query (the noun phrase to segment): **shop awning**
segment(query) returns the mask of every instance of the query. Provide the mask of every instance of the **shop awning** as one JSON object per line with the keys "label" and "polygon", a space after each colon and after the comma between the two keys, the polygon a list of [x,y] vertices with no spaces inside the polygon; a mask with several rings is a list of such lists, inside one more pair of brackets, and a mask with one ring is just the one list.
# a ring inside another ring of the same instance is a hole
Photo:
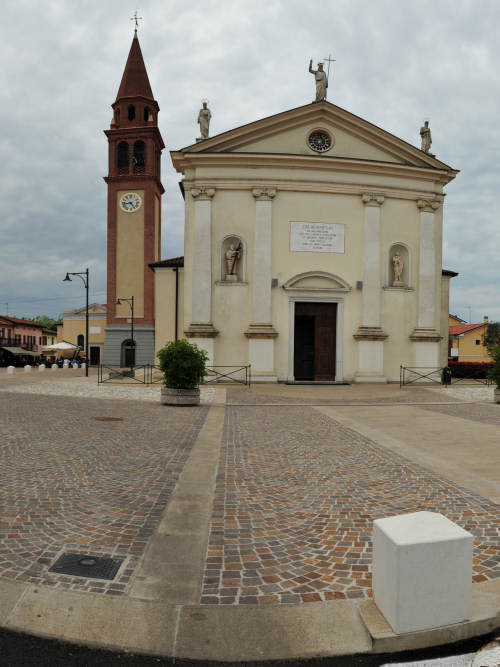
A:
{"label": "shop awning", "polygon": [[21,347],[5,347],[5,346],[1,348],[11,353],[16,355],[31,356],[35,357],[40,356],[40,355],[34,352],[20,348]]}

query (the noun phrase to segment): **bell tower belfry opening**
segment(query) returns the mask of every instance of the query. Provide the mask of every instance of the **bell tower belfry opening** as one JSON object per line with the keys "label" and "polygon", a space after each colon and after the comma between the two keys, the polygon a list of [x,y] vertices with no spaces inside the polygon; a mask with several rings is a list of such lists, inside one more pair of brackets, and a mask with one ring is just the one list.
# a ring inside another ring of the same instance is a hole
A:
{"label": "bell tower belfry opening", "polygon": [[[107,324],[102,364],[122,366],[124,341],[134,350],[135,364],[154,363],[155,302],[154,275],[148,265],[160,260],[161,240],[161,199],[164,189],[161,183],[161,155],[164,145],[157,123],[159,107],[153,96],[137,35],[136,29],[116,99],[112,105],[113,113],[110,129],[105,131],[109,146],[109,171],[105,179],[108,189],[107,234]],[[127,303],[116,303],[121,298],[125,300],[134,297],[135,307],[132,314]],[[131,330],[135,339],[130,340]]]}

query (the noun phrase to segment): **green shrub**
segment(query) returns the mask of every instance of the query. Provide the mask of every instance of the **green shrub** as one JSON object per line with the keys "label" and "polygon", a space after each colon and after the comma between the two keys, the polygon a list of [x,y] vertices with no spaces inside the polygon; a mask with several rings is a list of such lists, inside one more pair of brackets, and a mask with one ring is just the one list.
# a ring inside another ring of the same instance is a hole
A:
{"label": "green shrub", "polygon": [[171,388],[188,389],[194,389],[202,382],[205,375],[206,364],[208,360],[208,355],[206,351],[202,350],[195,345],[189,343],[184,338],[167,344],[157,352],[160,368],[164,375],[164,385]]}
{"label": "green shrub", "polygon": [[457,378],[463,378],[482,379],[487,377],[490,370],[493,366],[492,362],[460,362],[450,361],[448,365],[452,377]]}
{"label": "green shrub", "polygon": [[493,362],[493,366],[489,372],[489,377],[500,391],[500,344],[489,347],[489,354],[492,358]]}

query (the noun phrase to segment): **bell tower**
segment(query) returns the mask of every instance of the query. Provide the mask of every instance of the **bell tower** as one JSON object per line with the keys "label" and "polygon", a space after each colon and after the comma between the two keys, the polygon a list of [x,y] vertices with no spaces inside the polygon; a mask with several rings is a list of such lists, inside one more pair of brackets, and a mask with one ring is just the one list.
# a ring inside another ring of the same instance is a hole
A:
{"label": "bell tower", "polygon": [[105,179],[108,189],[107,226],[107,322],[103,358],[103,364],[126,366],[154,363],[155,358],[154,333],[154,274],[147,265],[160,260],[161,242],[161,197],[164,191],[161,181],[161,155],[164,145],[157,123],[159,107],[153,96],[137,35],[136,29],[113,109],[113,116],[110,129],[105,131],[109,146],[109,171]]}

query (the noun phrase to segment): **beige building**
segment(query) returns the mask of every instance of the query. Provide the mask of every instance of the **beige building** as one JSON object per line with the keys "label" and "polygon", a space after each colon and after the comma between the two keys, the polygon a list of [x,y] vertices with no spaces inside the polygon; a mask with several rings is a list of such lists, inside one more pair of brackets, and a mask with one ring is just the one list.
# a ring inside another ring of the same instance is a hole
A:
{"label": "beige building", "polygon": [[447,365],[449,280],[455,273],[442,270],[443,188],[458,172],[425,152],[329,102],[321,101],[275,115],[171,152],[173,164],[182,177],[181,187],[185,198],[185,246],[184,267],[178,258],[151,264],[155,274],[155,349],[177,336],[184,336],[206,349],[213,365],[252,365],[252,378],[263,381],[328,381],[382,382],[399,380],[399,364],[432,368]]}
{"label": "beige building", "polygon": [[[105,335],[106,319],[106,305],[94,303],[89,305],[89,356],[91,365],[98,365],[101,361]],[[83,355],[85,351],[86,309],[83,307],[63,313],[63,322],[57,326],[57,342],[63,341],[77,345],[81,348]]]}

